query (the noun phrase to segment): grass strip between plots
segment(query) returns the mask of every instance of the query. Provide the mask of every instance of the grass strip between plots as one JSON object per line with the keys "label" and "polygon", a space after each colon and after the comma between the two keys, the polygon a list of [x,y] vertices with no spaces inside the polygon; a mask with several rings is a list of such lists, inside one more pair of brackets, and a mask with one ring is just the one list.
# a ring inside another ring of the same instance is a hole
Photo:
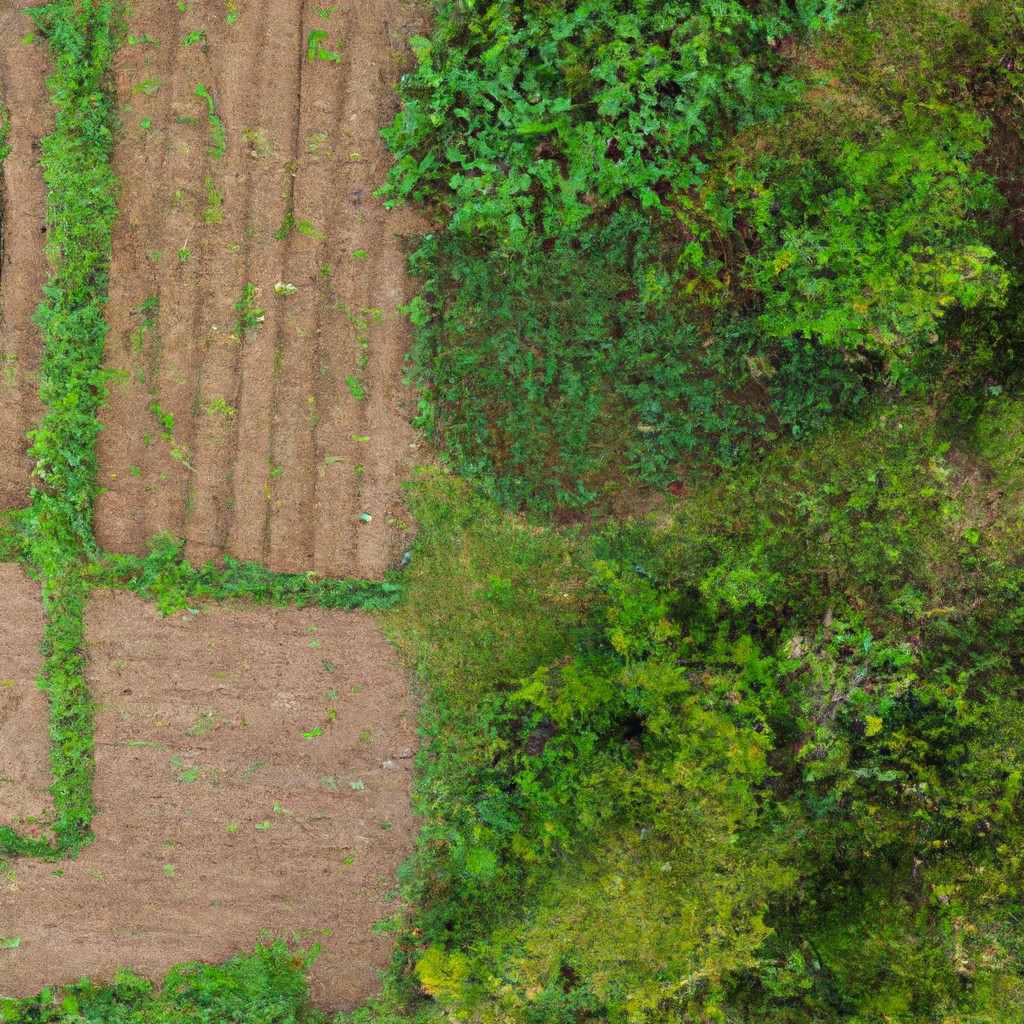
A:
{"label": "grass strip between plots", "polygon": [[22,533],[22,554],[34,575],[41,577],[47,622],[44,630],[42,683],[49,697],[53,804],[52,841],[20,835],[10,826],[0,826],[0,853],[54,858],[74,853],[91,838],[93,754],[92,706],[84,678],[84,606],[88,588],[80,569],[96,551],[90,523],[95,495],[97,414],[106,396],[101,374],[106,325],[103,317],[118,185],[110,165],[116,113],[108,78],[116,41],[119,10],[110,0],[81,7],[70,0],[61,0],[28,11],[48,40],[55,73],[47,80],[56,110],[54,131],[43,141],[43,171],[48,193],[48,253],[54,268],[35,318],[44,335],[39,391],[46,410],[39,428],[29,433],[38,481],[28,510],[15,516]]}
{"label": "grass strip between plots", "polygon": [[[273,573],[259,565],[226,558],[223,571],[209,564],[198,571],[182,560],[182,545],[167,537],[157,537],[147,558],[105,554],[98,549],[91,526],[98,489],[95,443],[100,427],[98,416],[107,396],[102,365],[107,326],[104,317],[118,186],[111,162],[117,124],[116,98],[109,76],[124,13],[120,1],[100,0],[84,5],[68,0],[57,0],[29,10],[49,45],[55,71],[47,81],[56,110],[55,129],[43,142],[42,166],[48,194],[48,255],[54,268],[35,318],[44,338],[39,390],[45,411],[39,428],[28,433],[37,481],[27,510],[8,513],[0,525],[0,557],[22,560],[33,577],[42,581],[46,617],[41,682],[49,701],[53,808],[50,838],[25,835],[9,825],[0,825],[0,855],[53,859],[76,854],[91,838],[94,730],[93,706],[85,679],[85,606],[89,591],[97,586],[128,589],[154,600],[165,614],[204,599],[243,597],[261,603],[317,604],[321,607],[368,610],[389,607],[401,596],[398,584]],[[7,128],[6,114],[0,108],[0,160]]]}

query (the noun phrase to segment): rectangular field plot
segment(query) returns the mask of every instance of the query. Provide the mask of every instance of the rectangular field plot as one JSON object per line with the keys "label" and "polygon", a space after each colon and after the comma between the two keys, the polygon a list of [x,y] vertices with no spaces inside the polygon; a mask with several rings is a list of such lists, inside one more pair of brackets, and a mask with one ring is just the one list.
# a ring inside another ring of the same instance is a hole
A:
{"label": "rectangular field plot", "polygon": [[326,18],[301,0],[247,2],[228,24],[222,4],[188,3],[186,14],[162,0],[133,3],[128,31],[137,42],[120,50],[115,70],[124,126],[114,157],[122,189],[111,271],[107,366],[115,374],[99,440],[100,482],[107,490],[97,503],[96,537],[107,550],[145,554],[149,538],[162,531],[187,540],[186,555],[195,564],[228,554],[282,571],[377,579],[399,559],[404,543],[399,486],[414,464],[416,437],[408,424],[416,409],[402,378],[408,326],[397,311],[412,295],[400,238],[425,228],[411,214],[386,210],[371,193],[383,183],[389,161],[378,132],[394,115],[397,57],[421,12],[400,0],[330,6]]}
{"label": "rectangular field plot", "polygon": [[51,814],[49,744],[49,718],[47,696],[35,686],[41,667],[40,647],[45,621],[39,584],[28,579],[17,565],[0,564],[0,720],[0,825],[15,825],[24,836],[42,835],[35,823]]}
{"label": "rectangular field plot", "polygon": [[45,982],[64,983],[86,976],[108,981],[119,963],[155,979],[184,959],[220,961],[253,944],[262,932],[294,931],[324,947],[311,975],[314,1001],[327,1008],[349,1007],[378,988],[377,972],[390,958],[390,939],[372,935],[372,923],[388,915],[397,866],[410,850],[414,828],[409,802],[415,727],[409,683],[381,632],[367,614],[316,610],[219,608],[162,619],[152,605],[125,593],[95,592],[87,612],[91,689],[97,705],[96,840],[75,859],[55,865],[19,860],[14,884],[0,892],[0,926],[21,945],[0,952],[0,995],[31,995]]}

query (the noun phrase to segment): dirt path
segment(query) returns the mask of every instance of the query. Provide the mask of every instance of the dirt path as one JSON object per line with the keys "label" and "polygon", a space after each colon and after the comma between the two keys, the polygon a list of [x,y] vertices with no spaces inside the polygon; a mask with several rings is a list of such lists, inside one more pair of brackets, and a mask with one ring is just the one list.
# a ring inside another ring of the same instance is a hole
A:
{"label": "dirt path", "polygon": [[31,821],[45,816],[51,806],[49,791],[50,784],[48,704],[45,694],[35,686],[42,660],[39,651],[44,625],[40,585],[28,579],[18,566],[0,563],[0,824],[15,823],[24,834],[40,834]]}
{"label": "dirt path", "polygon": [[96,592],[86,615],[92,667],[88,683],[98,705],[95,840],[77,859],[56,865],[20,860],[11,883],[0,890],[0,935],[22,939],[17,949],[0,949],[0,995],[30,996],[44,984],[111,978],[116,965],[129,965],[153,979],[184,959],[220,961],[253,944],[262,933],[298,932],[305,941],[322,941],[324,950],[311,975],[313,998],[323,1008],[350,1007],[379,987],[376,972],[390,959],[391,939],[373,935],[372,924],[388,915],[397,866],[410,849],[415,823],[408,808],[415,726],[408,681],[374,620],[362,613],[220,608],[162,619],[151,605],[124,593]]}
{"label": "dirt path", "polygon": [[41,299],[49,267],[45,256],[46,192],[39,163],[39,140],[52,130],[53,112],[45,82],[49,70],[44,46],[22,43],[34,27],[30,18],[8,7],[0,12],[0,98],[10,115],[10,129],[6,141],[12,151],[0,165],[0,212],[2,219],[2,255],[0,259],[0,509],[27,507],[32,463],[25,455],[28,444],[24,434],[38,423],[41,416],[36,377],[41,355],[41,334],[30,319]]}
{"label": "dirt path", "polygon": [[[328,9],[295,0],[267,0],[239,5],[189,2],[186,14],[162,0],[139,0],[128,28],[136,43],[121,49],[116,72],[125,132],[115,160],[123,191],[112,269],[107,362],[122,378],[112,389],[99,448],[105,494],[97,504],[96,537],[109,550],[145,552],[148,539],[162,530],[187,539],[187,556],[198,563],[228,554],[265,563],[275,570],[379,579],[405,547],[400,486],[416,458],[409,393],[401,381],[407,329],[395,310],[411,296],[399,239],[423,227],[406,213],[386,211],[371,193],[383,180],[388,161],[378,131],[392,117],[398,56],[423,11],[397,0],[352,2]],[[200,84],[211,98],[224,133],[222,156],[219,143]],[[310,58],[310,32],[327,32],[314,43],[321,55]],[[291,295],[274,291],[278,284],[295,286]],[[243,329],[247,307],[253,330]]]}

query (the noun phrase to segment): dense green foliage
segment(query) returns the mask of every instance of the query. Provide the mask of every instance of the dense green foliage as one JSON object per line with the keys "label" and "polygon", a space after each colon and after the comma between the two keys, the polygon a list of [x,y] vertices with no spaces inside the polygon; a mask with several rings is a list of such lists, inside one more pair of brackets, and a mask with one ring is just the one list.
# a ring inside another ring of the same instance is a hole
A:
{"label": "dense green foliage", "polygon": [[1024,31],[1008,0],[973,0],[953,5],[880,0],[838,17],[839,4],[714,4],[669,0],[638,5],[577,2],[548,4],[440,3],[431,40],[412,40],[418,66],[401,80],[402,111],[385,134],[397,159],[384,196],[430,203],[440,223],[411,260],[425,287],[410,311],[417,326],[413,373],[423,392],[421,422],[469,473],[503,499],[544,508],[585,503],[621,485],[623,474],[648,484],[670,485],[695,466],[732,466],[743,453],[784,433],[803,434],[854,408],[881,385],[930,379],[935,351],[1005,353],[1006,339],[988,332],[990,310],[1019,308],[1019,246],[1009,233],[997,184],[1018,134],[1001,112],[1013,99]]}
{"label": "dense green foliage", "polygon": [[53,804],[52,841],[22,836],[8,826],[0,826],[0,853],[57,857],[74,852],[91,837],[93,752],[92,705],[84,679],[84,607],[87,589],[78,572],[95,548],[90,524],[95,493],[97,414],[105,396],[101,367],[106,327],[103,314],[113,225],[116,214],[116,184],[110,164],[116,110],[106,84],[116,40],[118,8],[112,1],[83,8],[69,2],[56,2],[29,11],[48,39],[55,70],[48,83],[57,109],[54,130],[43,142],[43,169],[48,188],[48,251],[54,270],[36,317],[44,338],[39,393],[46,408],[40,428],[31,432],[30,455],[37,459],[31,507],[12,516],[20,532],[21,553],[34,573],[42,579],[46,619],[42,681],[49,697]]}
{"label": "dense green foliage", "polygon": [[[1024,8],[1007,0],[799,5],[561,0],[553,4],[438,3],[432,38],[412,40],[416,64],[400,84],[403,109],[385,135],[397,159],[384,196],[426,204],[438,224],[411,259],[424,291],[411,305],[421,422],[480,490],[545,511],[611,497],[631,479],[688,495],[660,519],[564,535],[507,514],[446,476],[416,485],[412,503],[422,529],[405,599],[387,619],[426,684],[419,807],[425,828],[404,880],[410,907],[405,954],[438,1013],[466,1021],[772,1022],[1019,1021],[1024,1010],[1020,686],[1023,482],[1017,349],[1023,326],[1021,237]],[[381,1003],[380,1020],[399,1020],[396,998]]]}
{"label": "dense green foliage", "polygon": [[111,986],[96,986],[87,981],[58,990],[48,989],[35,998],[22,1000],[0,999],[0,1019],[11,1024],[312,1024],[325,1019],[307,1006],[308,988],[302,972],[316,957],[315,947],[309,954],[291,952],[282,940],[265,946],[258,945],[251,955],[239,955],[220,966],[193,963],[176,966],[164,979],[158,993],[150,982],[121,970]]}
{"label": "dense green foliage", "polygon": [[904,403],[876,408],[860,424],[822,435],[708,485],[659,526],[611,527],[583,542],[510,518],[447,477],[416,485],[412,506],[423,527],[404,602],[387,616],[392,631],[430,686],[418,798],[425,830],[404,878],[412,912],[407,949],[424,989],[446,1010],[467,1021],[757,1021],[1017,1020],[1024,1005],[1020,926],[1022,813],[1019,651],[1024,649],[1021,460],[1024,441],[1020,404],[998,400],[982,415],[973,447],[951,447],[927,407]]}

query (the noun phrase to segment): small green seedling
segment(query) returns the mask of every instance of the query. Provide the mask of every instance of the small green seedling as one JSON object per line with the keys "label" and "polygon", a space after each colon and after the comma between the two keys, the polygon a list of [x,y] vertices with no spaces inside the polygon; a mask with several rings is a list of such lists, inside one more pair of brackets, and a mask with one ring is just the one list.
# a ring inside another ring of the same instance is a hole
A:
{"label": "small green seedling", "polygon": [[208,115],[211,131],[210,146],[210,155],[217,159],[223,157],[226,149],[226,130],[222,122],[215,112],[215,101],[203,83],[199,83],[195,90],[195,95],[202,97],[207,101]]}
{"label": "small green seedling", "polygon": [[341,63],[340,49],[344,46],[344,41],[339,39],[338,45],[339,51],[331,50],[322,45],[328,38],[329,32],[317,29],[310,32],[307,38],[307,59],[311,61],[323,60]]}

